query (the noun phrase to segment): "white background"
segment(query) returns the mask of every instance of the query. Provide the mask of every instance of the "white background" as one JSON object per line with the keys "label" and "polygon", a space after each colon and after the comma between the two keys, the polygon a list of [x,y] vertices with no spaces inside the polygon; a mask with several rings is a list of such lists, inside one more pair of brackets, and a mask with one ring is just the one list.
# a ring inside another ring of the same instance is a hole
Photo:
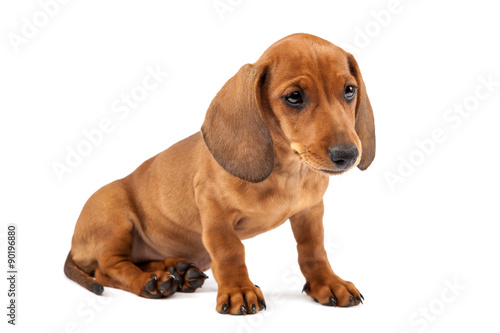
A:
{"label": "white background", "polygon": [[[498,10],[492,1],[398,1],[395,10],[390,0],[362,1],[306,1],[220,0],[232,9],[219,15],[212,1],[116,1],[76,0],[60,5],[44,23],[42,1],[3,1],[0,7],[0,62],[1,222],[0,326],[14,332],[111,332],[127,331],[238,332],[314,331],[357,332],[498,332],[499,295],[499,162],[500,58]],[[346,309],[322,307],[300,292],[305,281],[298,269],[295,245],[289,224],[245,242],[250,278],[263,289],[269,309],[257,315],[242,317],[222,316],[215,312],[216,284],[212,276],[195,294],[178,294],[167,300],[148,300],[108,287],[103,297],[97,298],[65,277],[62,268],[70,243],[75,222],[86,199],[98,188],[133,171],[143,161],[198,130],[211,99],[221,87],[243,64],[253,62],[275,41],[294,32],[309,32],[352,51],[359,62],[375,113],[377,134],[377,157],[367,172],[356,170],[332,179],[325,200],[325,243],[333,268],[340,276],[355,283],[367,300],[363,306]],[[18,224],[18,327],[7,326],[6,232],[8,222]],[[68,146],[74,150],[85,138],[82,131],[90,131],[109,118],[115,127],[60,181],[53,169],[53,162],[65,163]],[[142,84],[148,66],[170,73],[167,78],[122,119],[112,110],[115,102]],[[444,140],[430,145],[433,131],[441,131]],[[27,22],[41,26],[25,38]],[[392,187],[387,180],[388,174],[401,177]],[[26,39],[16,47],[12,42],[13,36]],[[453,112],[460,107],[465,110],[464,117]],[[495,84],[486,87],[482,82],[489,79]],[[422,150],[416,142],[427,142]]]}

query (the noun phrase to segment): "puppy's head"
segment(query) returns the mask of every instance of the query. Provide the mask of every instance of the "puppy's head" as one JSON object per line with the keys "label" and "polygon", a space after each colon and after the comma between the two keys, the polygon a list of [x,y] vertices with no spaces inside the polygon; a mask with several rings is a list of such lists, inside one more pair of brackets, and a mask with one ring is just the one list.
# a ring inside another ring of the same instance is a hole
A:
{"label": "puppy's head", "polygon": [[315,171],[329,175],[342,173],[357,165],[362,171],[371,164],[375,154],[375,139],[373,113],[357,63],[353,56],[327,41],[308,34],[296,34],[284,38],[271,46],[255,64],[243,66],[237,74],[227,82],[211,103],[202,128],[202,133],[208,148],[217,162],[230,173],[242,179],[253,182],[259,182],[267,178],[272,171],[274,163],[273,146],[270,130],[277,133],[302,162]]}

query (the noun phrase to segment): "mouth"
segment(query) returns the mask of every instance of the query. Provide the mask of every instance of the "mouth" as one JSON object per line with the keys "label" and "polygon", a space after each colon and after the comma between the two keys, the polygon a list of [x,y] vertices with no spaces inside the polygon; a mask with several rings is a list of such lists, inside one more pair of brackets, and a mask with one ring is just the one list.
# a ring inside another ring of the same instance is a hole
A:
{"label": "mouth", "polygon": [[330,167],[326,165],[312,156],[316,154],[310,152],[305,145],[296,143],[292,144],[292,148],[299,160],[312,170],[313,170],[321,174],[333,175],[337,175],[342,174],[349,169],[341,170],[334,170],[326,169]]}
{"label": "mouth", "polygon": [[306,159],[301,161],[311,169],[321,174],[333,175],[337,175],[342,174],[349,170],[334,170],[324,169],[314,165],[312,162]]}
{"label": "mouth", "polygon": [[344,172],[348,170],[333,170],[319,169],[319,171],[332,175],[336,175],[344,173]]}

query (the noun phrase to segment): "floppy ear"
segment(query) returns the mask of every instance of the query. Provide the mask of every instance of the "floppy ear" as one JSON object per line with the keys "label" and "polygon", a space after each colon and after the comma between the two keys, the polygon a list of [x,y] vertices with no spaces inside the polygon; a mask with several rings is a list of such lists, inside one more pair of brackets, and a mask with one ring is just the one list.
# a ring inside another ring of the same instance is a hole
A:
{"label": "floppy ear", "polygon": [[352,55],[348,54],[347,58],[351,74],[355,77],[359,84],[356,105],[356,115],[355,130],[361,142],[362,148],[361,160],[358,166],[359,169],[364,170],[368,168],[372,162],[375,156],[376,146],[374,121],[373,112],[367,93],[365,85],[360,72],[358,64]]}
{"label": "floppy ear", "polygon": [[247,63],[220,90],[209,106],[201,131],[205,142],[214,159],[229,173],[244,180],[256,183],[262,181],[268,177],[272,171],[274,163],[272,138],[261,116],[261,90],[265,79],[266,71],[265,67],[256,67]]}

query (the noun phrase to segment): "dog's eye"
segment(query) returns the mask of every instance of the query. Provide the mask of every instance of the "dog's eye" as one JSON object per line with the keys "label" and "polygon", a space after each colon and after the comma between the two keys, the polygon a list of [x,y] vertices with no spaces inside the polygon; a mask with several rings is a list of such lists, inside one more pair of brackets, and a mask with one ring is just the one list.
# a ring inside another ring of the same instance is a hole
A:
{"label": "dog's eye", "polygon": [[356,93],[356,87],[351,85],[349,85],[344,88],[344,96],[347,101],[350,101],[355,97]]}
{"label": "dog's eye", "polygon": [[295,91],[289,94],[290,95],[285,96],[285,100],[292,106],[297,107],[303,104],[303,100],[301,92],[297,91]]}

